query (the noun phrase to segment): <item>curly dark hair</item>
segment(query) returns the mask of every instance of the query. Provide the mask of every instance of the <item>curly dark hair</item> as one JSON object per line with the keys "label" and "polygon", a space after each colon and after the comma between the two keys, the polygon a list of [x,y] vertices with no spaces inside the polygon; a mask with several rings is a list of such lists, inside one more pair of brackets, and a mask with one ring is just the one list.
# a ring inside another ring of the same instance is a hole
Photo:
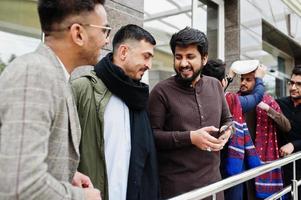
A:
{"label": "curly dark hair", "polygon": [[188,27],[187,27],[172,35],[170,42],[170,47],[172,51],[173,54],[175,54],[175,50],[176,46],[186,47],[187,46],[193,44],[197,45],[197,48],[199,52],[202,56],[204,56],[208,55],[208,40],[205,34],[202,32],[196,29]]}
{"label": "curly dark hair", "polygon": [[292,71],[292,75],[297,75],[301,76],[301,65],[297,65],[297,67],[296,65]]}
{"label": "curly dark hair", "polygon": [[225,78],[225,69],[226,65],[222,60],[218,59],[214,60],[209,60],[202,70],[202,74],[205,75],[213,77],[221,81]]}

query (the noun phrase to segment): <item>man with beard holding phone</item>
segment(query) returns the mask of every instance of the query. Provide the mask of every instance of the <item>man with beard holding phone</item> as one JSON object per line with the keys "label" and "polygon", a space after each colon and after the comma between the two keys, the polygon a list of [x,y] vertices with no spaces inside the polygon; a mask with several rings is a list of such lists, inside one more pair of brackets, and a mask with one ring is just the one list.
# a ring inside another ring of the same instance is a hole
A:
{"label": "man with beard holding phone", "polygon": [[[174,56],[174,67],[176,75],[169,78],[161,82],[155,86],[150,95],[149,104],[149,109],[151,124],[154,132],[158,154],[159,173],[161,190],[161,195],[163,199],[170,198],[210,184],[220,180],[221,178],[219,167],[220,163],[220,151],[228,140],[231,134],[231,126],[227,128],[227,125],[232,123],[232,118],[227,105],[221,85],[217,79],[201,75],[201,72],[208,59],[208,41],[206,35],[202,32],[196,29],[186,27],[173,35],[170,41],[170,46]],[[217,193],[217,200],[223,200],[223,193]],[[225,133],[220,133],[224,129]]]}
{"label": "man with beard holding phone", "polygon": [[[291,124],[291,129],[288,134],[278,134],[279,140],[278,138],[280,149],[279,151],[281,156],[285,156],[301,150],[301,66],[298,66],[293,69],[292,73],[291,78],[288,82],[290,96],[284,97],[276,100],[278,103],[283,113],[289,120]],[[291,184],[291,180],[293,179],[293,166],[294,165],[290,164],[283,167],[284,175],[284,182],[285,186]],[[301,164],[300,159],[297,163],[296,172],[297,179],[301,179]],[[301,190],[299,186],[298,191],[300,195]]]}

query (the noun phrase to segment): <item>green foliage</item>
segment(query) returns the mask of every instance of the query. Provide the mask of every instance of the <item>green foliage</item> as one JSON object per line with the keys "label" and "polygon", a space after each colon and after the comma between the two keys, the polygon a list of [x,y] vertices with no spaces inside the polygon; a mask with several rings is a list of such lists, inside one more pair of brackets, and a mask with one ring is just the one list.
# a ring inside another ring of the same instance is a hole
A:
{"label": "green foliage", "polygon": [[6,65],[1,59],[0,57],[0,75],[2,71],[3,71],[6,66]]}
{"label": "green foliage", "polygon": [[0,75],[1,73],[9,63],[13,61],[16,57],[16,55],[14,54],[12,54],[9,59],[7,64],[6,62],[5,64],[4,60],[3,62],[0,56]]}

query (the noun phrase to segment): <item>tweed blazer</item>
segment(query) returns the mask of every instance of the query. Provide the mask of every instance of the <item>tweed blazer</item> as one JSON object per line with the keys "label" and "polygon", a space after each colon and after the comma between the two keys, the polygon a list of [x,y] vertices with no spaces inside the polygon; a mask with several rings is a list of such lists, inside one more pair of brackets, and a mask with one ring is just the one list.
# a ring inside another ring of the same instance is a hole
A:
{"label": "tweed blazer", "polygon": [[66,79],[62,67],[53,51],[42,43],[35,52],[16,58],[3,72],[0,77],[0,200],[25,199],[23,200],[39,199],[44,200],[49,199],[53,200],[64,199],[84,199],[83,189],[74,187],[70,183],[78,166],[79,154],[80,127],[77,113],[69,83]]}

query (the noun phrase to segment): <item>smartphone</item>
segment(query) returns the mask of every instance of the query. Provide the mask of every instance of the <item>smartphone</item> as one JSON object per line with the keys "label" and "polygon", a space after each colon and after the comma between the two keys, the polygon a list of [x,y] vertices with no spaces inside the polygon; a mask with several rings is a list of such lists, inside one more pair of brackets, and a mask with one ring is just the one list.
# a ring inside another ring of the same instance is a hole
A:
{"label": "smartphone", "polygon": [[[223,128],[223,130],[220,129],[219,132],[221,136],[229,127],[233,125],[232,123],[229,124],[225,126],[227,127]],[[222,128],[222,127],[221,126],[221,128]]]}

